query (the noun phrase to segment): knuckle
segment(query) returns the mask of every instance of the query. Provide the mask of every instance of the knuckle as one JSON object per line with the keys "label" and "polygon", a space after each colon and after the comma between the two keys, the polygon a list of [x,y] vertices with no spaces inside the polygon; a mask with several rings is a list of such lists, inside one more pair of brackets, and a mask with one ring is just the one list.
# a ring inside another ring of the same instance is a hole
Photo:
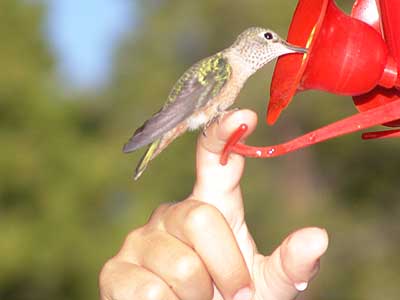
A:
{"label": "knuckle", "polygon": [[174,270],[174,274],[178,282],[182,283],[197,277],[198,274],[201,270],[204,267],[202,262],[197,255],[193,254],[188,254],[181,256],[175,263]]}
{"label": "knuckle", "polygon": [[132,268],[128,265],[124,263],[114,262],[112,259],[105,264],[101,272],[99,283],[100,289],[100,300],[129,300],[134,299],[149,300],[170,299],[169,287],[158,277],[150,273],[144,272],[139,268]]}
{"label": "knuckle", "polygon": [[140,288],[140,291],[138,291],[137,295],[132,295],[137,297],[130,298],[132,299],[155,300],[166,299],[168,294],[167,290],[167,286],[160,280],[150,280],[143,283]]}
{"label": "knuckle", "polygon": [[105,286],[114,269],[115,265],[115,260],[114,258],[110,258],[103,266],[99,274],[99,281],[100,287]]}
{"label": "knuckle", "polygon": [[140,227],[128,233],[128,234],[125,239],[124,244],[124,245],[128,245],[133,246],[139,243],[145,234],[145,227]]}
{"label": "knuckle", "polygon": [[100,272],[99,277],[99,281],[100,299],[102,300],[117,299],[113,297],[112,298],[113,290],[113,283],[115,278],[116,268],[117,263],[115,259],[116,258],[111,258],[105,263]]}
{"label": "knuckle", "polygon": [[169,203],[163,203],[153,211],[149,219],[149,223],[157,223],[164,215],[168,209],[173,204]]}
{"label": "knuckle", "polygon": [[190,209],[186,217],[185,222],[185,228],[196,231],[202,230],[206,227],[212,226],[216,219],[221,218],[221,214],[217,208],[208,204],[202,203],[197,205]]}

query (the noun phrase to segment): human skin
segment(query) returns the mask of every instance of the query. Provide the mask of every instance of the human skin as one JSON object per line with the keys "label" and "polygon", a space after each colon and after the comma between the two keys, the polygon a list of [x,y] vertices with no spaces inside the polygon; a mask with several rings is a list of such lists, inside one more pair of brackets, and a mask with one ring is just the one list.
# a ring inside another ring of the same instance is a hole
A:
{"label": "human skin", "polygon": [[246,160],[241,155],[231,154],[227,166],[221,166],[219,162],[220,154],[226,141],[230,135],[240,124],[245,123],[249,125],[248,135],[255,130],[257,119],[256,114],[247,109],[227,113],[220,122],[216,122],[207,130],[206,135],[199,134],[196,159],[196,180],[191,195],[181,202],[164,204],[155,210],[147,223],[128,234],[119,252],[104,265],[99,280],[101,300],[228,300],[293,300],[307,284],[318,273],[320,257],[327,251],[328,237],[325,230],[313,227],[301,229],[291,233],[271,255],[265,256],[259,253],[245,223],[243,203],[240,182]]}

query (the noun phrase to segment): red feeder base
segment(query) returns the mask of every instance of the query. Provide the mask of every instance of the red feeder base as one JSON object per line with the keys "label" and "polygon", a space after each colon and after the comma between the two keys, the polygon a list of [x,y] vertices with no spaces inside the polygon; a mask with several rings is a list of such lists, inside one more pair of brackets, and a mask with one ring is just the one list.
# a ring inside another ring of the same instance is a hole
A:
{"label": "red feeder base", "polygon": [[[318,89],[342,95],[352,95],[359,113],[316,130],[286,143],[267,147],[251,147],[238,142],[248,128],[243,124],[228,141],[221,158],[221,163],[226,165],[230,151],[246,156],[268,158],[281,155],[342,135],[383,124],[389,126],[400,126],[400,78],[398,70],[400,70],[400,0],[357,0],[353,8],[352,17],[348,16],[338,9],[333,0],[299,0],[288,34],[288,42],[308,48],[308,53],[303,56],[290,55],[279,57],[271,84],[271,96],[267,116],[267,123],[271,124],[275,123],[283,109],[287,107],[296,92],[309,89]],[[363,139],[391,137],[400,137],[400,129],[380,132],[364,133]],[[375,1],[379,2],[379,12]]]}

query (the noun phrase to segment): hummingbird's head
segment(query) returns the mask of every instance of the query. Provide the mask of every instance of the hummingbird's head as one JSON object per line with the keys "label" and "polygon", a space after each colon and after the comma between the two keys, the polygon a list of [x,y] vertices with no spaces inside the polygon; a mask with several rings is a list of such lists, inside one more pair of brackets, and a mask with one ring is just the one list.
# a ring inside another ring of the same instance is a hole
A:
{"label": "hummingbird's head", "polygon": [[280,37],[274,31],[258,27],[251,27],[240,34],[231,48],[232,49],[239,53],[240,57],[246,62],[253,71],[256,71],[272,60],[282,55],[293,53],[306,53],[307,49],[290,44]]}

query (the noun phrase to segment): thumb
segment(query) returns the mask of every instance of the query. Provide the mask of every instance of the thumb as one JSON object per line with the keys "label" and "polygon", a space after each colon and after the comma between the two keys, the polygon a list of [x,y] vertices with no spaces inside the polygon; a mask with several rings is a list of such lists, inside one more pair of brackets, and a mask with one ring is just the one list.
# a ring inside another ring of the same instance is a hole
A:
{"label": "thumb", "polygon": [[299,293],[307,288],[309,282],[317,273],[319,269],[319,262],[322,255],[326,252],[328,245],[328,236],[325,230],[318,228],[306,228],[297,231],[288,236],[281,245],[275,250],[271,256],[265,257],[259,255],[255,261],[255,282],[260,299],[271,299],[290,300],[295,299]]}

